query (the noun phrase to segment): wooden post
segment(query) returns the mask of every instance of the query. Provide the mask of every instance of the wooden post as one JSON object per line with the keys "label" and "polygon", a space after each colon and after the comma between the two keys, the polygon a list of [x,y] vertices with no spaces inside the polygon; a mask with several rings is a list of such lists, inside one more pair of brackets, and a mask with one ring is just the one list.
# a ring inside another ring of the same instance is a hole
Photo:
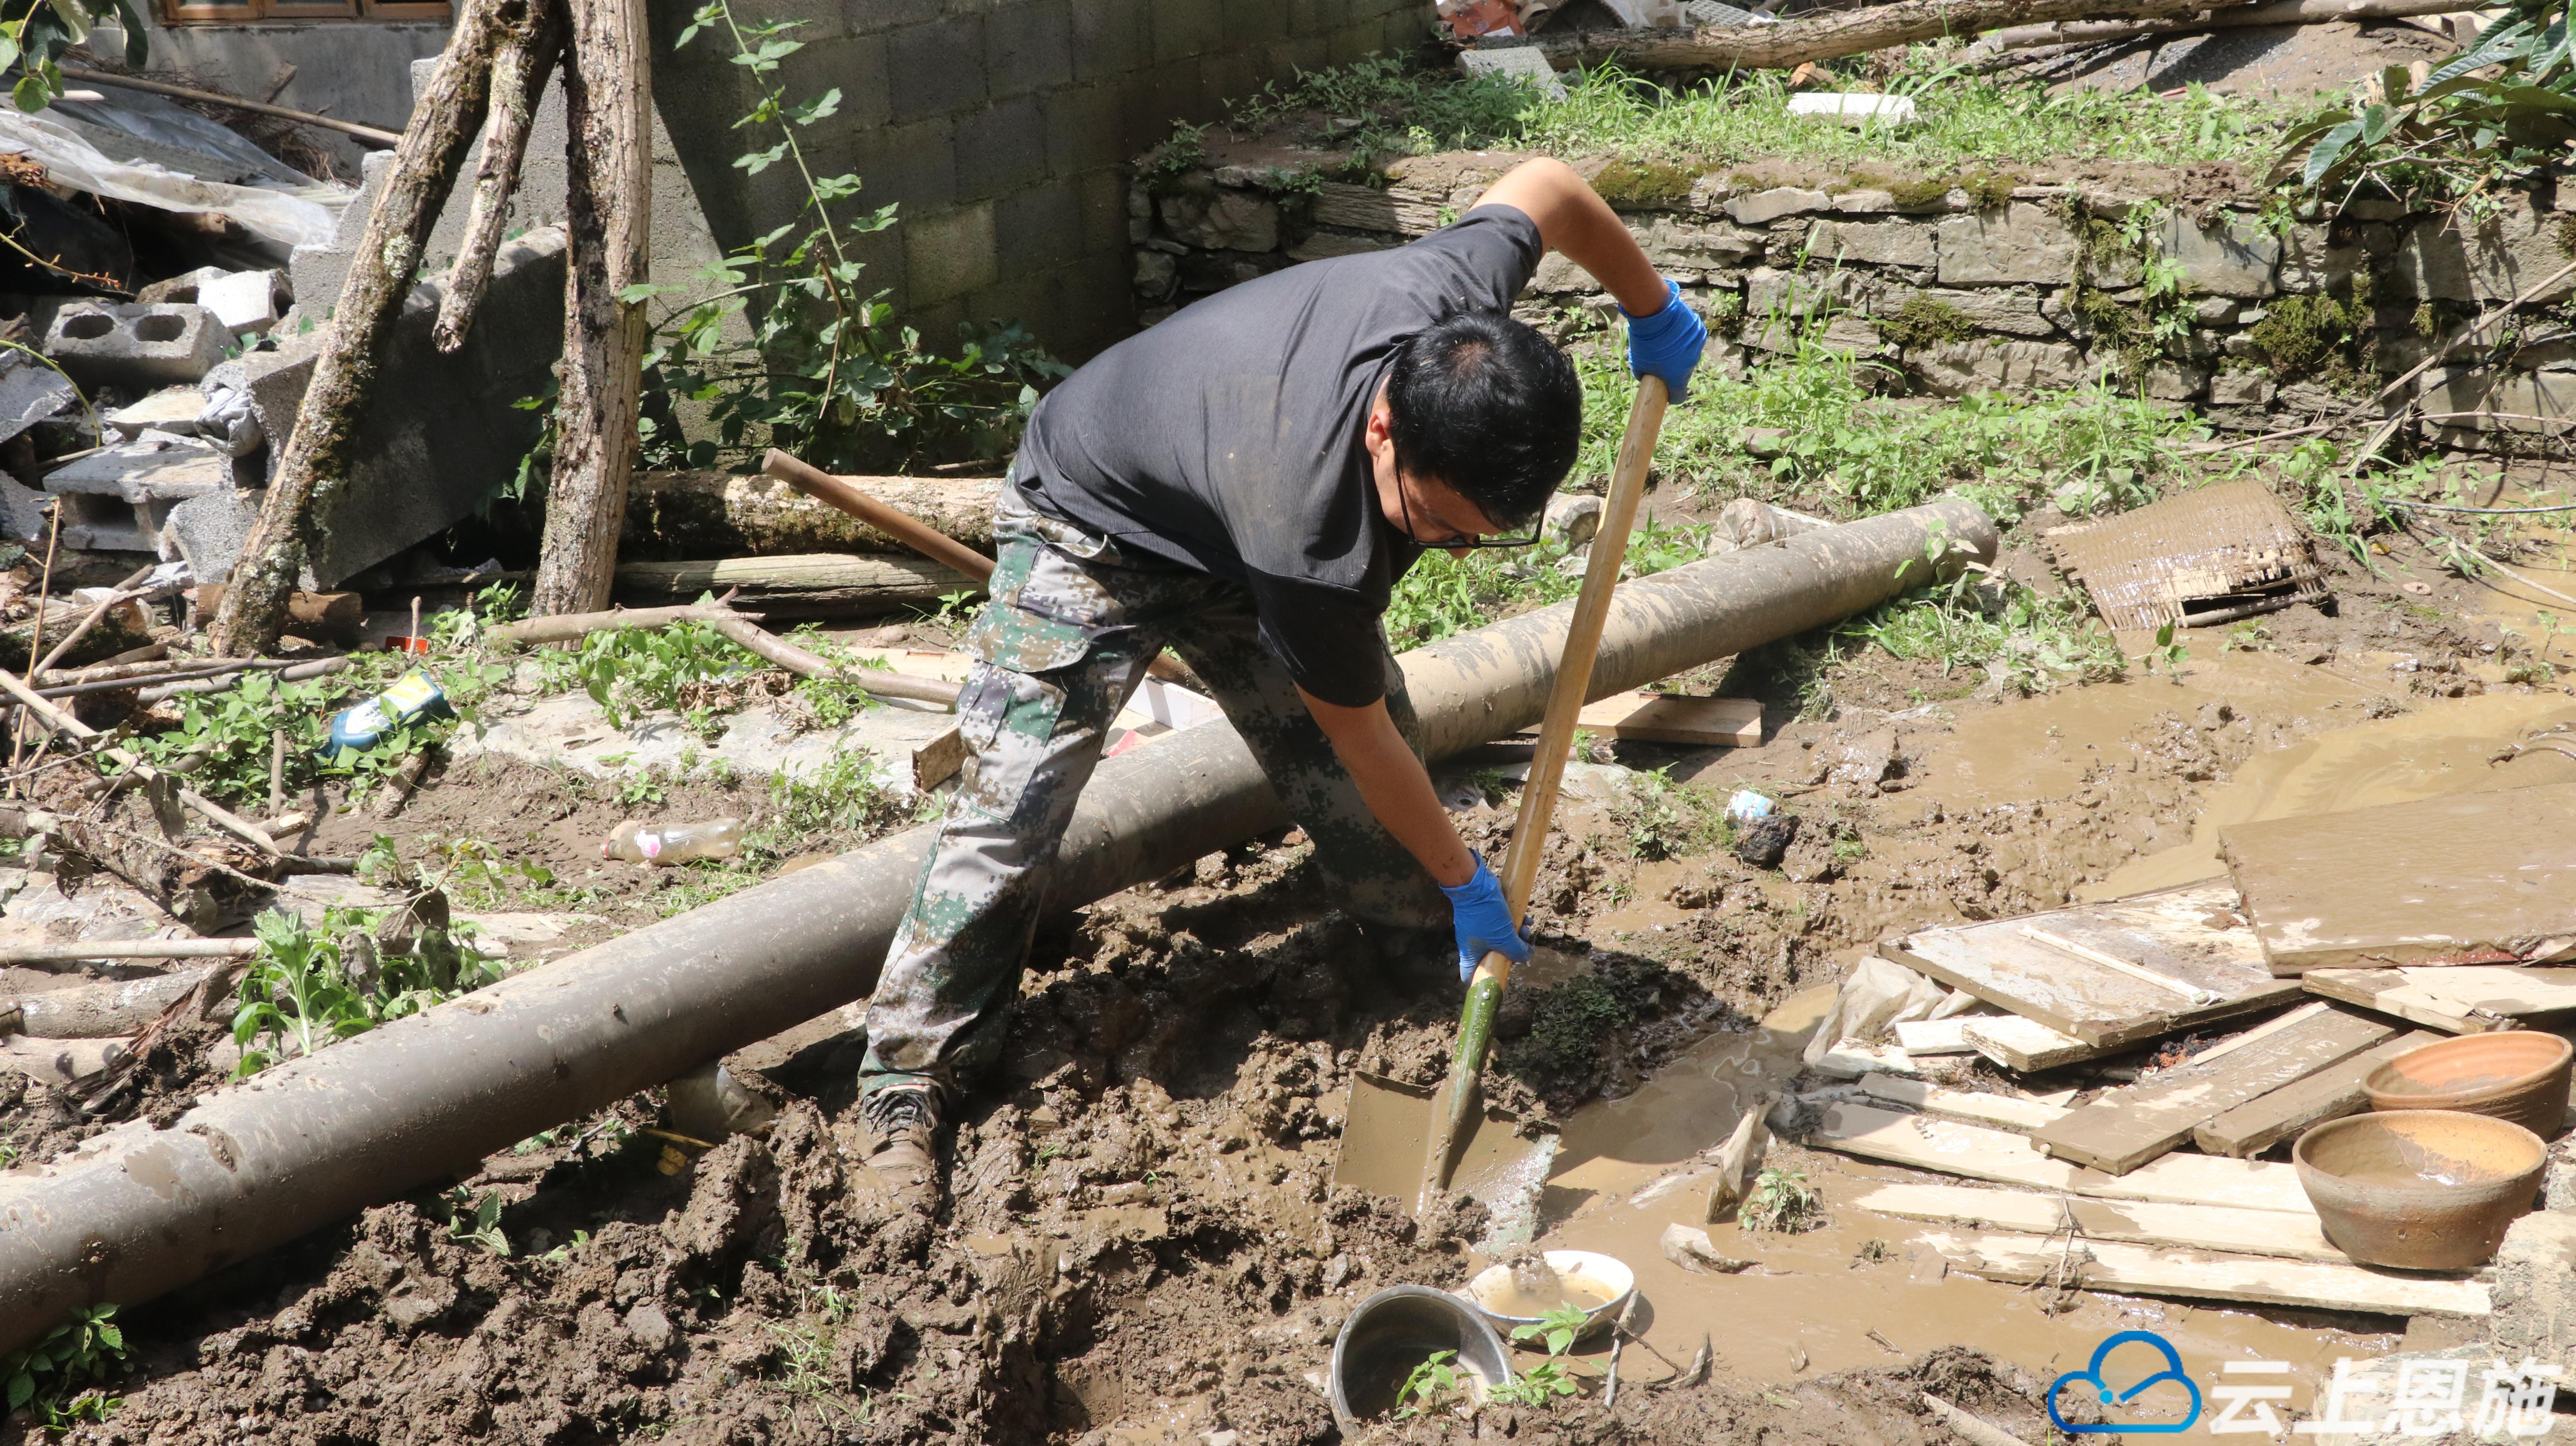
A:
{"label": "wooden post", "polygon": [[427,239],[486,113],[493,54],[508,31],[508,16],[523,13],[526,0],[465,0],[447,49],[422,95],[356,253],[295,423],[211,629],[216,654],[243,657],[273,647],[310,546],[317,511],[346,482],[352,446],[387,342],[414,280]]}
{"label": "wooden post", "polygon": [[449,354],[459,350],[487,288],[498,247],[502,241],[533,120],[562,50],[567,24],[561,0],[532,0],[526,14],[511,29],[494,58],[489,127],[477,172],[472,208],[463,241],[451,267],[433,334],[438,349]]}
{"label": "wooden post", "polygon": [[637,458],[641,363],[648,336],[643,306],[621,295],[649,277],[650,111],[649,61],[643,0],[571,0],[571,42],[565,67],[570,131],[567,208],[570,238],[565,342],[554,467],[530,611],[537,615],[600,610],[609,598],[631,471]]}

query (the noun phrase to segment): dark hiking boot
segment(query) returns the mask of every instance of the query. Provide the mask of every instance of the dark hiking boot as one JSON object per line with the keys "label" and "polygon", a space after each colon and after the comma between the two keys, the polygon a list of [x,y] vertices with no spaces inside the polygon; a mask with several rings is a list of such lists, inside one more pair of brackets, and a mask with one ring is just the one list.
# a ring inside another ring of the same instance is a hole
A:
{"label": "dark hiking boot", "polygon": [[859,1161],[893,1211],[913,1209],[934,1217],[943,1197],[936,1138],[940,1124],[940,1103],[936,1089],[906,1085],[881,1089],[863,1096],[860,1106],[862,1116]]}

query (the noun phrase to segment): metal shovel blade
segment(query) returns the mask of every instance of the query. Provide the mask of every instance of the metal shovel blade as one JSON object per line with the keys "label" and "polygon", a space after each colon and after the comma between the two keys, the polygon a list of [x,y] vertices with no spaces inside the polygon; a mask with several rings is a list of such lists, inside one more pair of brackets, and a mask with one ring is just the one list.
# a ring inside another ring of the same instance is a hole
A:
{"label": "metal shovel blade", "polygon": [[[1436,1090],[1358,1073],[1347,1106],[1333,1181],[1396,1199],[1415,1209],[1433,1126]],[[1489,1248],[1532,1241],[1538,1232],[1540,1197],[1559,1144],[1553,1131],[1533,1138],[1521,1135],[1519,1118],[1488,1106],[1481,1110],[1459,1156],[1450,1186],[1486,1205],[1493,1222],[1484,1244]]]}

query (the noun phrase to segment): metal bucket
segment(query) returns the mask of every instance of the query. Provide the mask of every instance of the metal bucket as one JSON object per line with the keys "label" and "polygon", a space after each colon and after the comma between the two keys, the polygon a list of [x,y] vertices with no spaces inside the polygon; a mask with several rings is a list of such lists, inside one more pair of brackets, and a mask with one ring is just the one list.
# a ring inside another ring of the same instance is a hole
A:
{"label": "metal bucket", "polygon": [[1447,1292],[1419,1285],[1397,1285],[1370,1295],[1352,1312],[1337,1335],[1330,1364],[1331,1403],[1337,1421],[1346,1432],[1395,1409],[1401,1389],[1415,1368],[1435,1353],[1450,1350],[1479,1402],[1493,1387],[1512,1381],[1509,1351],[1474,1305]]}

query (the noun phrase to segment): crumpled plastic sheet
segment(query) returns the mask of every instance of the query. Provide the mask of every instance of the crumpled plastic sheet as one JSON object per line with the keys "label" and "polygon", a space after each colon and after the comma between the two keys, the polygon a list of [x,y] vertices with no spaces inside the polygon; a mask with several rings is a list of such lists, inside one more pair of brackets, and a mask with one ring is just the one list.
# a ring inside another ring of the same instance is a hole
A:
{"label": "crumpled plastic sheet", "polygon": [[98,195],[175,212],[220,214],[262,238],[287,246],[328,244],[340,214],[355,196],[355,190],[300,174],[217,123],[138,92],[97,101],[64,102],[35,115],[0,105],[0,152],[24,154],[39,163],[55,182]]}

